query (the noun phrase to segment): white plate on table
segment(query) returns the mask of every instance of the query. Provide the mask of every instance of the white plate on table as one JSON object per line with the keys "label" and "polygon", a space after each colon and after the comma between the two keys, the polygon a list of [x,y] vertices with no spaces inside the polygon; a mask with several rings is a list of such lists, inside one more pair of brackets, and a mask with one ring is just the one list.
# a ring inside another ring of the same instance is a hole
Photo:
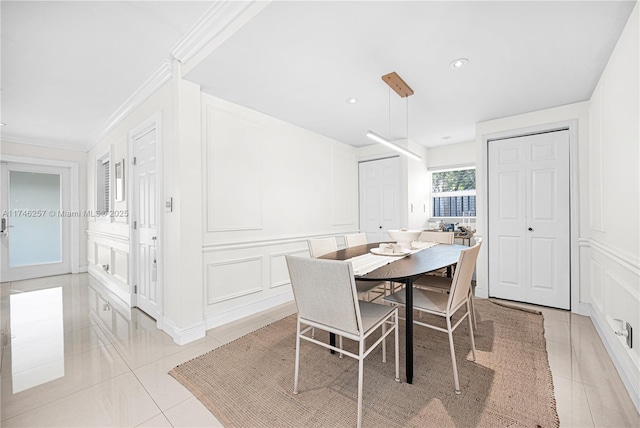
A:
{"label": "white plate on table", "polygon": [[376,255],[389,256],[394,256],[398,257],[399,256],[403,256],[407,255],[411,253],[411,250],[402,250],[402,252],[398,253],[387,253],[383,252],[378,248],[374,248],[370,249],[370,252]]}

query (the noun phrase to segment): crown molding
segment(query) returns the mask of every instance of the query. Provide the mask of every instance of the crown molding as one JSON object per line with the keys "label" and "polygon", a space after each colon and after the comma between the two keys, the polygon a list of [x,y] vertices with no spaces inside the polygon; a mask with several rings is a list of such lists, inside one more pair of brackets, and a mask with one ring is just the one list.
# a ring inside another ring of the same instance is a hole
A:
{"label": "crown molding", "polygon": [[154,93],[167,82],[172,78],[172,60],[164,60],[158,68],[107,120],[101,132],[93,137],[88,146],[84,146],[84,150],[88,151],[107,135],[113,129],[127,116],[135,109],[141,105]]}
{"label": "crown molding", "polygon": [[84,152],[87,151],[86,143],[77,141],[59,140],[48,139],[44,140],[37,137],[14,135],[3,131],[0,136],[0,141],[3,143],[11,143],[29,145],[38,146],[56,149],[60,149]]}
{"label": "crown molding", "polygon": [[210,42],[218,36],[247,9],[257,1],[237,1],[225,0],[215,2],[187,33],[177,45],[172,49],[171,53],[180,63],[184,64],[192,58]]}

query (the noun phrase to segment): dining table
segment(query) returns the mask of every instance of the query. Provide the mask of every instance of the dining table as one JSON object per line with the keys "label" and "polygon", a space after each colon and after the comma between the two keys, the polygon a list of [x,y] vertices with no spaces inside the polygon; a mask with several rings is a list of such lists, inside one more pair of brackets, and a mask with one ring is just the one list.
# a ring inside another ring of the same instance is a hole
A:
{"label": "dining table", "polygon": [[[457,263],[461,251],[469,248],[463,245],[451,244],[439,244],[426,248],[413,251],[404,256],[392,255],[382,255],[378,257],[389,257],[389,263],[363,274],[355,273],[355,279],[369,281],[387,281],[404,283],[406,288],[405,327],[405,366],[406,382],[411,384],[413,379],[413,283],[414,279],[429,272],[449,267]],[[347,260],[367,254],[373,249],[379,248],[380,243],[370,243],[365,245],[356,246],[343,249],[323,255],[319,258],[331,260]],[[332,344],[335,345],[335,336],[331,335]]]}

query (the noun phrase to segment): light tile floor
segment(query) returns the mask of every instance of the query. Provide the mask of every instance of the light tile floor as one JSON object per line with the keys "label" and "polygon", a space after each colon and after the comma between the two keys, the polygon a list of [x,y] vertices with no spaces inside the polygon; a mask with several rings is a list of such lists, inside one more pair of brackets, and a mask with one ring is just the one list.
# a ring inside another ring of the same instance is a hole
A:
{"label": "light tile floor", "polygon": [[[138,310],[121,307],[100,284],[85,274],[79,274],[1,284],[0,316],[2,337],[0,365],[1,425],[5,427],[91,426],[172,427],[221,426],[215,417],[188,391],[166,373],[173,367],[295,312],[293,302],[209,331],[204,339],[179,347],[164,333],[156,328],[154,321]],[[589,318],[574,315],[564,311],[541,308],[545,318],[545,332],[561,427],[640,427],[640,419]]]}

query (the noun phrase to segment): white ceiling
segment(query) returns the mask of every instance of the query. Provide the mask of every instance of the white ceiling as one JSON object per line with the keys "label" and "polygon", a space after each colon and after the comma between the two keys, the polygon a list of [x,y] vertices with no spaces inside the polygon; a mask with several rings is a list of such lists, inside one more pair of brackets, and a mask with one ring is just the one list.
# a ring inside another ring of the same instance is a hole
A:
{"label": "white ceiling", "polygon": [[170,55],[172,49],[210,6],[212,2],[109,2],[79,1],[63,2],[53,1],[35,2],[3,0],[1,4],[2,104],[1,118],[3,139],[24,142],[82,148],[89,148],[105,127],[108,119],[160,66]]}
{"label": "white ceiling", "polygon": [[[416,1],[300,2],[273,2],[185,76],[200,85],[204,91],[355,146],[372,144],[363,134],[369,128],[393,140],[406,137],[406,101],[391,92],[380,76],[395,70],[416,92],[409,99],[409,138],[427,146],[473,140],[477,122],[589,99],[599,77],[633,7],[635,1],[503,2]],[[104,128],[107,120],[170,54],[172,50],[212,2],[18,2],[2,1],[2,79],[2,134],[7,140],[89,147]],[[448,63],[462,56],[470,60],[464,69],[451,70]],[[351,96],[359,99],[355,105],[346,102]]]}

